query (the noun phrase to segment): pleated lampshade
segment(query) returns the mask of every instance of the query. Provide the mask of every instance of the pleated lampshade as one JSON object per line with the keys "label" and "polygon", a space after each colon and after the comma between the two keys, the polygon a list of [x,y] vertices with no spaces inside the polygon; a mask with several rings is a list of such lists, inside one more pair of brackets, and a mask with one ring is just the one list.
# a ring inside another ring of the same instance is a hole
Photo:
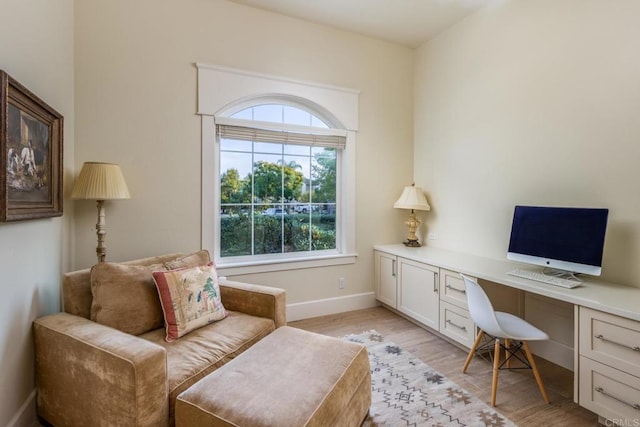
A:
{"label": "pleated lampshade", "polygon": [[119,166],[114,164],[95,162],[85,162],[75,183],[71,196],[74,199],[108,200],[111,199],[130,199],[130,194],[128,188],[121,170]]}
{"label": "pleated lampshade", "polygon": [[420,187],[410,186],[406,186],[403,191],[400,197],[394,204],[394,208],[406,209],[419,210],[429,211],[430,207],[422,190]]}

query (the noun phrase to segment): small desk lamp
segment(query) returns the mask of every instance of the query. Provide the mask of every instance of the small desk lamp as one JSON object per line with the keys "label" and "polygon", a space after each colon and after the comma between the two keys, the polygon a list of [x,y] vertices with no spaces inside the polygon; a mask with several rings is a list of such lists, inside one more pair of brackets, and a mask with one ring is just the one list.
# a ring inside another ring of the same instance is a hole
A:
{"label": "small desk lamp", "polygon": [[130,195],[120,167],[114,164],[94,162],[85,162],[82,168],[74,186],[71,196],[74,199],[86,199],[97,200],[98,220],[96,226],[98,244],[96,250],[97,257],[99,262],[104,262],[106,257],[106,248],[104,245],[104,239],[106,235],[106,229],[104,201],[112,199],[129,199]]}
{"label": "small desk lamp", "polygon": [[419,247],[421,246],[415,233],[421,223],[416,216],[414,210],[420,210],[429,211],[430,207],[421,188],[415,187],[415,183],[410,186],[406,186],[403,191],[400,197],[394,204],[394,208],[407,209],[411,209],[411,213],[409,217],[405,222],[409,230],[409,235],[407,241],[403,242],[407,247]]}

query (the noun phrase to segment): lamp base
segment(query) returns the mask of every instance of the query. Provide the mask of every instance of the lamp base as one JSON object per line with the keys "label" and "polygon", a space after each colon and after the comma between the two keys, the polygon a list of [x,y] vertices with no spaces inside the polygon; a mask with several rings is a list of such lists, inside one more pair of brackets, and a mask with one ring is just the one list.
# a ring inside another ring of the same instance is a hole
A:
{"label": "lamp base", "polygon": [[405,246],[410,247],[421,247],[421,246],[415,233],[419,226],[421,222],[417,218],[413,208],[409,217],[405,223],[407,226],[409,231],[409,235],[407,239],[404,243]]}
{"label": "lamp base", "polygon": [[402,243],[408,247],[420,247],[422,246],[417,239],[413,240],[412,239],[408,239]]}
{"label": "lamp base", "polygon": [[96,229],[97,239],[98,243],[96,249],[96,253],[99,263],[105,262],[106,254],[106,248],[104,245],[104,241],[106,233],[106,226],[105,217],[106,217],[104,205],[104,200],[97,200],[98,220],[96,224]]}

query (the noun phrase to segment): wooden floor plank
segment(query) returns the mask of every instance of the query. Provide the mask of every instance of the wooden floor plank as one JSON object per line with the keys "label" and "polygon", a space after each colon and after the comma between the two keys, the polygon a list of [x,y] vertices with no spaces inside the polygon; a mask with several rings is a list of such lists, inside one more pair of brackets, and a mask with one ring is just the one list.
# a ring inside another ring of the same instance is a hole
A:
{"label": "wooden floor plank", "polygon": [[[290,326],[331,336],[340,337],[374,329],[383,335],[386,339],[395,343],[435,369],[488,404],[491,397],[492,364],[476,356],[471,362],[466,374],[461,373],[467,352],[424,328],[418,326],[386,308],[377,307],[304,320],[289,323]],[[538,368],[550,399],[550,404],[545,404],[532,373],[528,370],[517,371],[501,371],[499,376],[496,409],[521,427],[546,426],[598,426],[597,416],[573,402],[573,373],[548,361],[536,357]]]}

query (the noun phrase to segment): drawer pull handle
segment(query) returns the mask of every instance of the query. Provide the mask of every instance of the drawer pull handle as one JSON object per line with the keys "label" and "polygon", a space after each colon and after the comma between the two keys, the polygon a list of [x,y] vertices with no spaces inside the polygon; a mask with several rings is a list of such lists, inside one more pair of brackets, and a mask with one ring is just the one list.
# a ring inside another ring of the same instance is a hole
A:
{"label": "drawer pull handle", "polygon": [[596,391],[619,402],[631,407],[635,409],[636,410],[640,410],[640,404],[636,403],[630,403],[623,400],[613,395],[608,393],[601,387],[596,387],[595,390]]}
{"label": "drawer pull handle", "polygon": [[446,287],[447,288],[461,293],[466,294],[466,290],[464,289],[458,289],[452,286],[447,284]]}
{"label": "drawer pull handle", "polygon": [[606,338],[601,334],[597,334],[599,335],[595,335],[595,338],[602,340],[602,341],[611,343],[619,346],[624,347],[636,352],[640,352],[640,347],[638,346],[631,346],[623,343],[617,342]]}
{"label": "drawer pull handle", "polygon": [[466,326],[461,326],[454,323],[450,320],[449,319],[445,322],[461,330],[466,331]]}

